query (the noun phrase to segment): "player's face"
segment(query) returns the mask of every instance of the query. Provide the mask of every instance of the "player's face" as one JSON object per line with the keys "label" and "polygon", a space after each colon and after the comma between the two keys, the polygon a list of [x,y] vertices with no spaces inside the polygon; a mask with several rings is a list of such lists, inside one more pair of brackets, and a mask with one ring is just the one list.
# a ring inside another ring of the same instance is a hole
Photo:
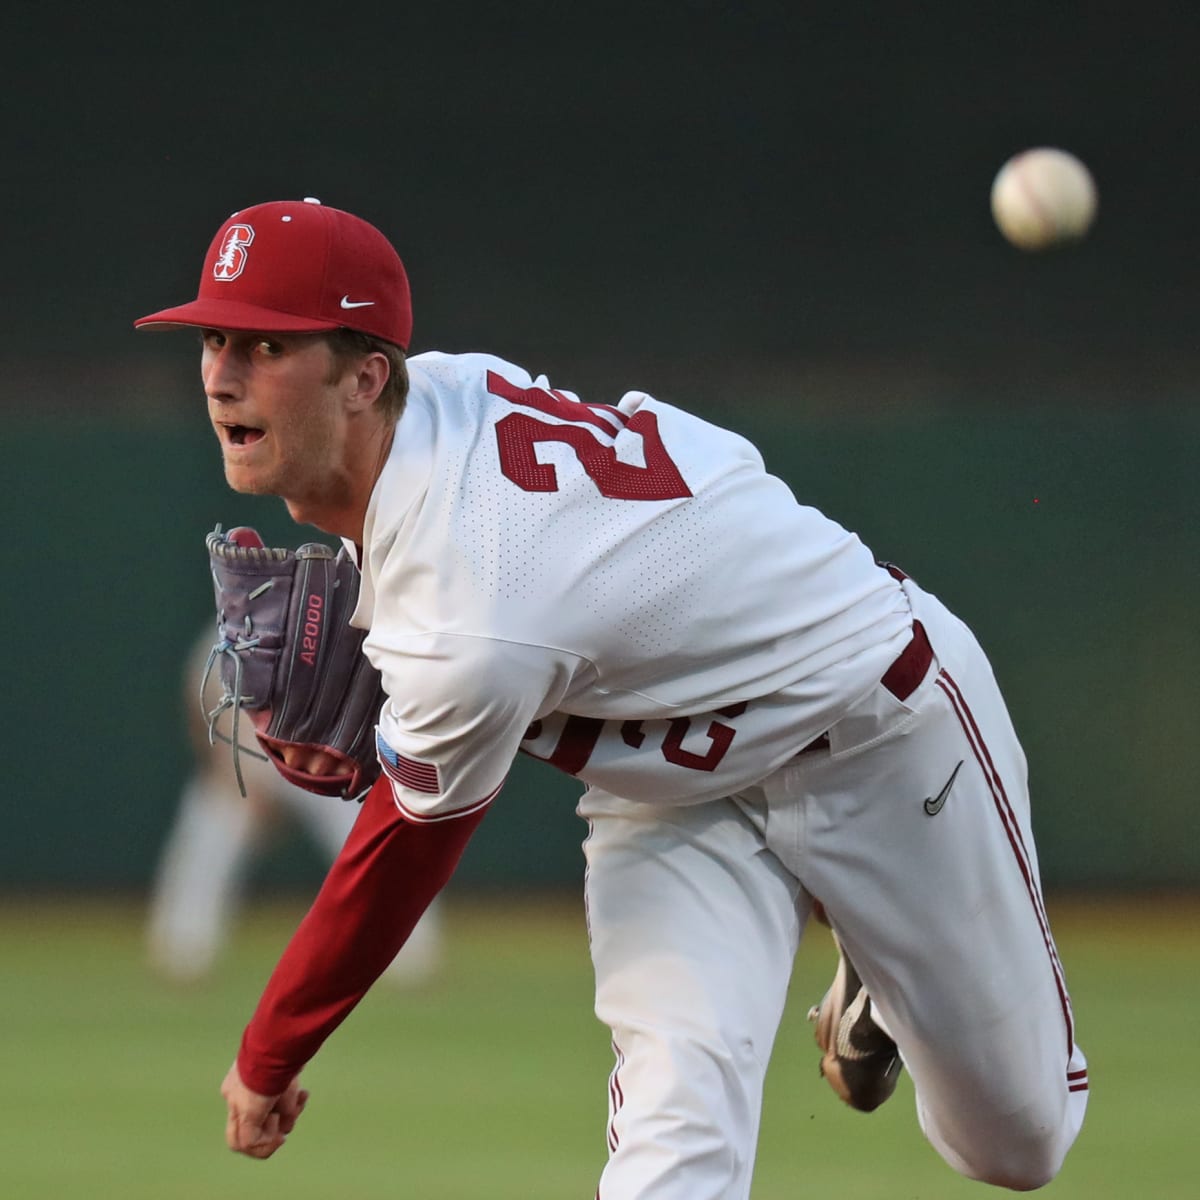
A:
{"label": "player's face", "polygon": [[317,497],[335,485],[343,435],[340,381],[333,377],[333,355],[322,336],[309,334],[270,334],[206,329],[202,334],[202,376],[208,401],[209,415],[222,449],[227,482],[236,492],[279,495],[287,499]]}

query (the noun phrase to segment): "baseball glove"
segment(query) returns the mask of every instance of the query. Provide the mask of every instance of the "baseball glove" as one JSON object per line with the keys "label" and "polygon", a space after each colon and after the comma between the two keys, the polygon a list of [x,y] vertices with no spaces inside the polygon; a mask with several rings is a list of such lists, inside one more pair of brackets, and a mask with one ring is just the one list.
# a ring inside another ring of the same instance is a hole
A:
{"label": "baseball glove", "polygon": [[[227,741],[233,748],[235,772],[244,795],[239,753],[246,752],[270,761],[285,778],[313,793],[360,800],[381,771],[375,751],[374,726],[385,698],[379,673],[361,652],[365,633],[348,625],[358,597],[360,574],[346,553],[315,542],[294,550],[266,548],[256,531],[241,526],[223,534],[219,525],[207,538],[217,609],[217,639],[209,656],[204,682],[218,663],[223,692],[220,702],[209,712],[200,691],[211,740]],[[337,763],[332,773],[316,775],[288,764],[284,756],[291,750],[325,753]],[[241,745],[239,715],[243,709],[250,715],[261,753]],[[227,710],[233,712],[230,734],[218,731],[218,721]]]}

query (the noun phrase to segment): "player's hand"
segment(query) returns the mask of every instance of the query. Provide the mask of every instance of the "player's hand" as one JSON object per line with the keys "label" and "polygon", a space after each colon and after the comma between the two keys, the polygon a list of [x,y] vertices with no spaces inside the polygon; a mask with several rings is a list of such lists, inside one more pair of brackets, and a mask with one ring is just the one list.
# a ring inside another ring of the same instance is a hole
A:
{"label": "player's hand", "polygon": [[260,1159],[268,1158],[283,1145],[305,1107],[310,1093],[299,1087],[298,1078],[292,1080],[284,1092],[275,1096],[264,1096],[250,1090],[242,1081],[235,1061],[222,1084],[221,1092],[227,1106],[226,1141],[230,1149]]}
{"label": "player's hand", "polygon": [[345,765],[332,755],[317,749],[300,746],[286,746],[282,752],[283,761],[291,768],[318,777],[334,776],[345,772]]}
{"label": "player's hand", "polygon": [[[345,774],[347,769],[345,763],[340,761],[333,755],[316,747],[293,743],[285,745],[279,750],[279,756],[289,768],[318,778]],[[260,732],[265,732],[270,723],[270,713],[265,711],[251,713],[252,721]]]}

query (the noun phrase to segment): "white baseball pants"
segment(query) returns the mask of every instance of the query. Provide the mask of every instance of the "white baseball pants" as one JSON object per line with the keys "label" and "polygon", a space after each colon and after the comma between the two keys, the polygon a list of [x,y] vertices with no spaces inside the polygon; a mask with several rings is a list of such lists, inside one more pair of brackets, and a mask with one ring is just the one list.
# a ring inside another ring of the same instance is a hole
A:
{"label": "white baseball pants", "polygon": [[924,624],[936,658],[923,682],[903,703],[879,686],[829,733],[829,746],[807,751],[736,797],[687,807],[655,808],[590,789],[579,805],[589,824],[586,894],[598,1016],[611,1028],[617,1062],[610,1080],[609,1159],[598,1189],[599,1200],[743,1200],[750,1195],[764,1075],[782,1012],[795,953],[814,897],[819,898],[894,1038],[914,1082],[921,1128],[945,1161],[968,1177],[1020,1190],[1040,1186],[1056,1174],[1082,1123],[1087,1095],[1086,1060],[1075,1045],[1069,998],[1043,904],[1031,827],[1025,761],[987,660],[969,630],[934,598],[905,581],[915,617]]}

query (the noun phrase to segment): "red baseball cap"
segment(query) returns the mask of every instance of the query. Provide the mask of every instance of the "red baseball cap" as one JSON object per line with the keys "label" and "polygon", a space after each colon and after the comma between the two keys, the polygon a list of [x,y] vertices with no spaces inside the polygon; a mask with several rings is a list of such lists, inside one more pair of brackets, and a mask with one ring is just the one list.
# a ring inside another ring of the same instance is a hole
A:
{"label": "red baseball cap", "polygon": [[344,327],[375,336],[407,349],[412,331],[411,297],[405,268],[392,245],[377,228],[357,217],[308,197],[301,201],[270,202],[235,212],[219,229],[208,250],[196,300],[136,319],[135,328],[193,327],[272,332],[315,332]]}

